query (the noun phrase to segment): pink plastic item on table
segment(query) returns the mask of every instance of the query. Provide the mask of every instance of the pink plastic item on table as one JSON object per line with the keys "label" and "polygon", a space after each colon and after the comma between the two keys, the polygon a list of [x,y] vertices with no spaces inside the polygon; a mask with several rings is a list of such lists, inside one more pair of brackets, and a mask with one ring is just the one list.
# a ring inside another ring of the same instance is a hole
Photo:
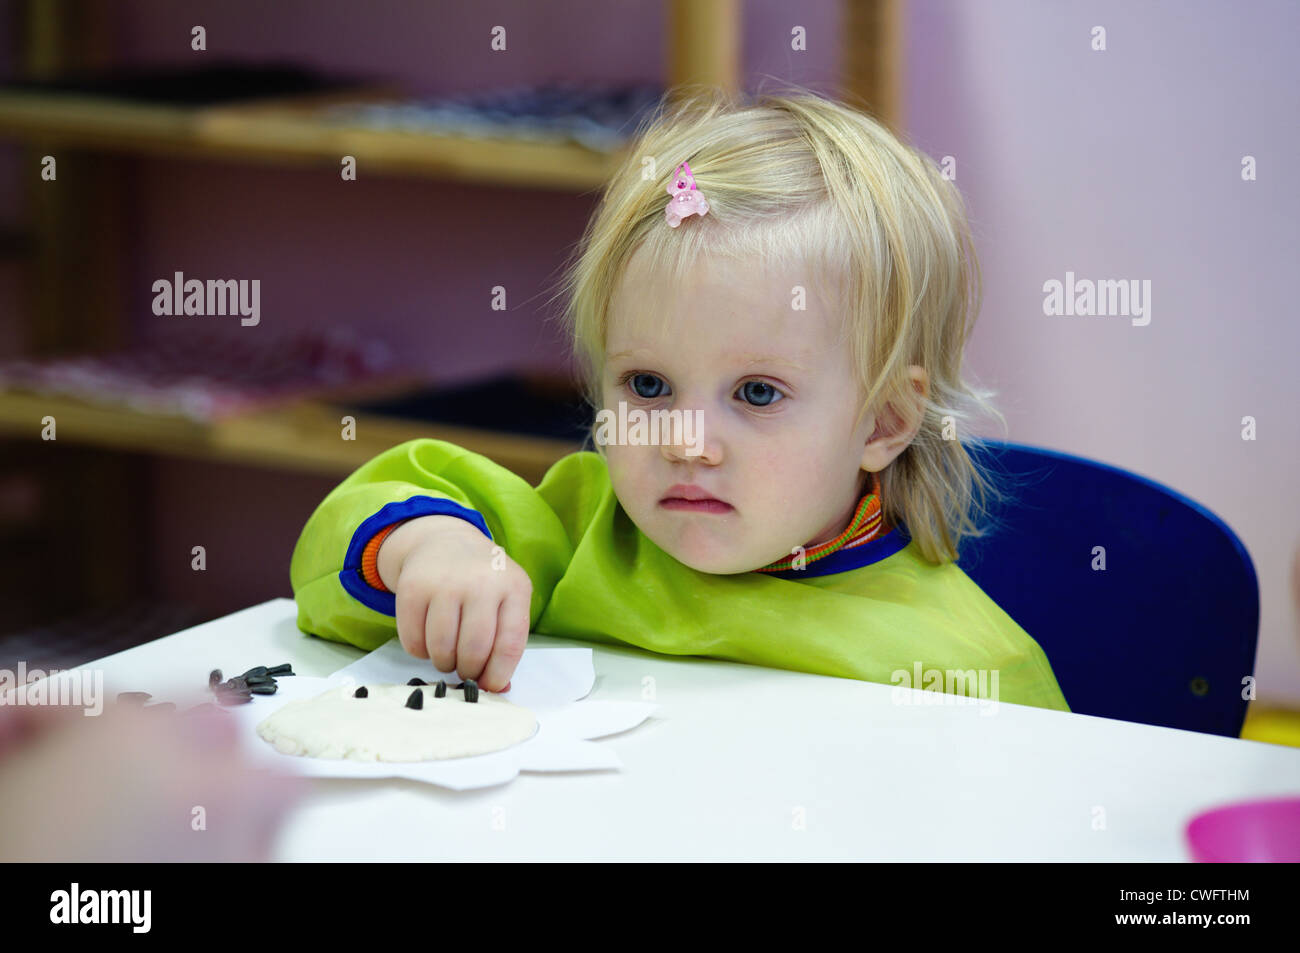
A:
{"label": "pink plastic item on table", "polygon": [[1300,798],[1280,798],[1231,804],[1197,815],[1187,824],[1186,835],[1194,861],[1206,863],[1269,862],[1300,862]]}

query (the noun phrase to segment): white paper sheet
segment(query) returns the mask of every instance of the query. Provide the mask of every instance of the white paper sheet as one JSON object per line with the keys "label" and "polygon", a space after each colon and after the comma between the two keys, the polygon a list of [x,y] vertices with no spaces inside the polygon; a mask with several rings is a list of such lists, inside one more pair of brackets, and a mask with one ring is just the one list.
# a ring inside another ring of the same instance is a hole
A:
{"label": "white paper sheet", "polygon": [[254,759],[311,777],[373,778],[400,777],[460,790],[491,786],[512,780],[521,771],[545,772],[591,770],[618,770],[622,763],[611,747],[591,741],[638,726],[660,706],[648,702],[582,701],[591,692],[595,677],[590,648],[548,648],[526,649],[511,679],[511,690],[503,697],[534,712],[540,725],[532,738],[501,751],[472,757],[423,762],[363,762],[340,759],[321,759],[282,754],[256,734],[256,726],[287,702],[316,696],[339,684],[402,684],[414,676],[431,683],[442,677],[452,685],[464,680],[454,673],[437,674],[430,662],[409,656],[396,638],[325,679],[299,676],[277,678],[277,694],[254,697],[250,703],[227,709],[240,720],[247,749]]}

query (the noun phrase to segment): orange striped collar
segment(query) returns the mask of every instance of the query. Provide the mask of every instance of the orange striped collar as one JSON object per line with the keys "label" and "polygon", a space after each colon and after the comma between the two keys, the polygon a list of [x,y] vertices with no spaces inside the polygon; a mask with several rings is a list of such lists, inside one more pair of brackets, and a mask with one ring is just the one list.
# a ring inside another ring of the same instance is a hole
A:
{"label": "orange striped collar", "polygon": [[[889,530],[884,526],[878,473],[871,473],[872,489],[859,502],[854,515],[847,528],[835,538],[806,550],[802,555],[802,564],[806,565],[839,551],[856,547],[878,537]],[[790,570],[799,556],[794,554],[753,571],[775,573]]]}

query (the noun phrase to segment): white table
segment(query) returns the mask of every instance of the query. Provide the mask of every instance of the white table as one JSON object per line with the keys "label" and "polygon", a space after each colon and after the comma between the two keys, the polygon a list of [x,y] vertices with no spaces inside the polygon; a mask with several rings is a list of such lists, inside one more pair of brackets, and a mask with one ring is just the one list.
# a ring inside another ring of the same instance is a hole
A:
{"label": "white table", "polygon": [[[1300,793],[1300,749],[1001,703],[993,716],[974,705],[896,705],[892,686],[796,673],[708,659],[678,658],[534,634],[529,646],[591,646],[597,675],[591,699],[643,700],[644,679],[652,679],[659,712],[637,728],[595,742],[616,747],[623,770],[522,775],[500,787],[458,792],[406,780],[311,780],[312,792],[282,830],[274,857],[286,861],[391,860],[1000,860],[1189,861],[1182,832],[1190,816],[1226,801]],[[233,674],[255,665],[292,661],[298,675],[326,676],[361,656],[362,651],[299,633],[293,601],[277,599],[84,666],[102,669],[107,697],[179,677],[202,686],[214,666]]]}

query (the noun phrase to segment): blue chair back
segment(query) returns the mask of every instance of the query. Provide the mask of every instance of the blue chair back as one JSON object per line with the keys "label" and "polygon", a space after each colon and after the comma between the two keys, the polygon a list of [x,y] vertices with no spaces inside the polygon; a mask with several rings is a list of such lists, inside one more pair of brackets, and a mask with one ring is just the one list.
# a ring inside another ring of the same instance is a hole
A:
{"label": "blue chair back", "polygon": [[[977,462],[986,467],[1009,498],[990,508],[995,518],[987,536],[963,541],[958,565],[1044,649],[1072,712],[1238,737],[1246,714],[1243,679],[1254,674],[1260,606],[1255,568],[1243,544],[1225,523],[1201,505],[1160,484],[1115,467],[1051,450],[989,440],[968,446]],[[1104,548],[1105,570],[1092,568],[1099,563],[1098,547]]]}

